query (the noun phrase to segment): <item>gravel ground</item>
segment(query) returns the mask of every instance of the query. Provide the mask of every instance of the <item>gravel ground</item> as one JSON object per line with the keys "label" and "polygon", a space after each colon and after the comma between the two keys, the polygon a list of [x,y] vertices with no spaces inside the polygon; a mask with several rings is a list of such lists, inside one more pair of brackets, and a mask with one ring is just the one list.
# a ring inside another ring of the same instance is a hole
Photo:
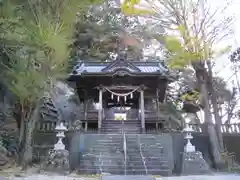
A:
{"label": "gravel ground", "polygon": [[214,176],[207,175],[204,175],[200,176],[189,176],[173,177],[158,178],[155,180],[240,180],[240,175],[212,175]]}
{"label": "gravel ground", "polygon": [[[26,177],[1,177],[0,175],[0,180],[98,180],[101,178],[93,177],[83,177],[69,176],[51,175],[30,175]],[[156,180],[240,180],[240,175],[216,175],[210,176],[207,175],[203,176],[190,176],[174,177],[170,177],[156,178]],[[135,180],[133,179],[131,178],[131,180]]]}

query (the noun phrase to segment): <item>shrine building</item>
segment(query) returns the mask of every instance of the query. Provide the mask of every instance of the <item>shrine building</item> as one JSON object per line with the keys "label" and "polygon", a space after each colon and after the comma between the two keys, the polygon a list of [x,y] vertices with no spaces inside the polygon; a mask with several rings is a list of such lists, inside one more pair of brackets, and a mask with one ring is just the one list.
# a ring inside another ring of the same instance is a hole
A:
{"label": "shrine building", "polygon": [[[99,133],[120,133],[124,131],[126,133],[144,133],[149,128],[155,128],[164,127],[165,120],[162,119],[158,108],[160,104],[164,103],[166,88],[169,82],[173,81],[173,77],[163,61],[130,61],[124,52],[121,52],[115,60],[111,62],[104,62],[82,61],[75,66],[68,80],[73,84],[81,102],[84,103],[84,109],[82,122],[86,132],[91,131],[91,129],[95,129]],[[95,110],[88,107],[88,101],[93,101],[98,104]]]}

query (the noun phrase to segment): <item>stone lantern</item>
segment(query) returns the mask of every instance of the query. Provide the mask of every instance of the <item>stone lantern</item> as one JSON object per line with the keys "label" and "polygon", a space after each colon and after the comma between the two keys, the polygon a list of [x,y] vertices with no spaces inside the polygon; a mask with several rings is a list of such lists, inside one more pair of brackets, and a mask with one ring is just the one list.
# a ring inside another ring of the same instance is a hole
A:
{"label": "stone lantern", "polygon": [[65,134],[64,134],[67,130],[67,129],[62,122],[60,124],[56,126],[55,131],[57,132],[56,136],[58,139],[57,143],[54,145],[54,150],[65,150],[65,146],[62,141],[62,140],[65,136]]}
{"label": "stone lantern", "polygon": [[193,139],[192,132],[194,132],[194,131],[191,126],[190,127],[187,123],[186,128],[183,129],[183,132],[187,133],[186,134],[184,138],[185,140],[186,138],[187,142],[184,148],[184,152],[196,152],[195,148],[196,147],[191,144],[191,140]]}
{"label": "stone lantern", "polygon": [[57,143],[55,144],[53,149],[50,149],[49,153],[45,162],[43,163],[42,168],[43,170],[60,173],[69,173],[69,152],[65,149],[65,145],[63,144],[62,140],[65,136],[65,134],[64,134],[67,130],[67,129],[62,122],[61,123],[57,125],[55,129],[57,133],[56,135],[57,139]]}
{"label": "stone lantern", "polygon": [[194,132],[194,131],[191,126],[190,126],[187,124],[183,131],[185,134],[184,139],[188,140],[187,141],[186,145],[184,147],[184,151],[182,155],[182,169],[181,174],[184,175],[191,175],[204,174],[208,174],[210,173],[210,169],[209,166],[204,159],[201,152],[200,151],[196,151],[195,146],[194,147],[191,143],[192,138],[193,140],[192,132]]}

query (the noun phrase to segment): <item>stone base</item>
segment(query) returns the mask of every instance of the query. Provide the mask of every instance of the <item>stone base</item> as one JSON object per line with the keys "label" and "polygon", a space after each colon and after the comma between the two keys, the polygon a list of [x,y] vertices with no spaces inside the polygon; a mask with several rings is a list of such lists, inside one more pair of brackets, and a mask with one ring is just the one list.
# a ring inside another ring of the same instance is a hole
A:
{"label": "stone base", "polygon": [[209,165],[206,162],[203,158],[202,153],[197,151],[198,152],[184,152],[182,156],[182,170],[181,175],[194,175],[207,174],[211,173]]}
{"label": "stone base", "polygon": [[1,142],[0,143],[0,170],[1,168],[1,167],[7,164],[9,160],[7,157],[7,151],[3,146]]}
{"label": "stone base", "polygon": [[0,152],[0,169],[1,171],[1,167],[7,164],[9,160],[8,159],[4,154]]}
{"label": "stone base", "polygon": [[70,170],[69,163],[69,152],[66,150],[50,150],[48,156],[45,161],[44,161],[42,165],[41,170],[54,172],[62,174],[68,174]]}

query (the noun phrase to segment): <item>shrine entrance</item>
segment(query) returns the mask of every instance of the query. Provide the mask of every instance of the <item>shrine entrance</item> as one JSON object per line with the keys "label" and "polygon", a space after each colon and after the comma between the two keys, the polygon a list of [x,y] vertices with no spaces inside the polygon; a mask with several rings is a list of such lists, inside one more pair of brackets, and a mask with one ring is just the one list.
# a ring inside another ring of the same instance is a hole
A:
{"label": "shrine entrance", "polygon": [[140,86],[111,86],[107,87],[105,86],[101,86],[102,94],[102,109],[103,113],[102,118],[99,125],[102,133],[140,133],[144,125],[142,125],[141,117],[139,114],[139,103],[141,103],[140,94],[142,87]]}
{"label": "shrine entrance", "polygon": [[[99,133],[104,132],[107,125],[113,123],[115,128],[120,119],[125,124],[136,123],[136,129],[140,123],[141,132],[145,132],[148,127],[157,129],[159,123],[163,121],[160,116],[159,109],[160,103],[164,102],[165,98],[165,92],[168,82],[171,82],[173,78],[171,74],[163,62],[155,61],[148,62],[134,61],[128,61],[125,51],[120,51],[116,59],[111,62],[102,62],[82,61],[74,67],[68,82],[75,88],[79,96],[80,102],[82,102],[84,106],[82,114],[83,124],[85,131],[92,130]],[[96,109],[93,108],[88,105],[92,101],[98,105]],[[124,108],[128,107],[131,109],[120,112],[119,108]]]}
{"label": "shrine entrance", "polygon": [[98,110],[102,112],[99,117],[99,129],[102,129],[101,132],[123,132],[130,127],[138,130],[134,132],[140,132],[142,127],[143,129],[145,124],[141,117],[139,109],[142,106],[139,106],[143,100],[141,102],[141,93],[144,89],[144,87],[140,86],[103,86],[99,87],[100,95],[99,99],[100,99],[99,103],[103,106],[99,105],[100,109]]}

